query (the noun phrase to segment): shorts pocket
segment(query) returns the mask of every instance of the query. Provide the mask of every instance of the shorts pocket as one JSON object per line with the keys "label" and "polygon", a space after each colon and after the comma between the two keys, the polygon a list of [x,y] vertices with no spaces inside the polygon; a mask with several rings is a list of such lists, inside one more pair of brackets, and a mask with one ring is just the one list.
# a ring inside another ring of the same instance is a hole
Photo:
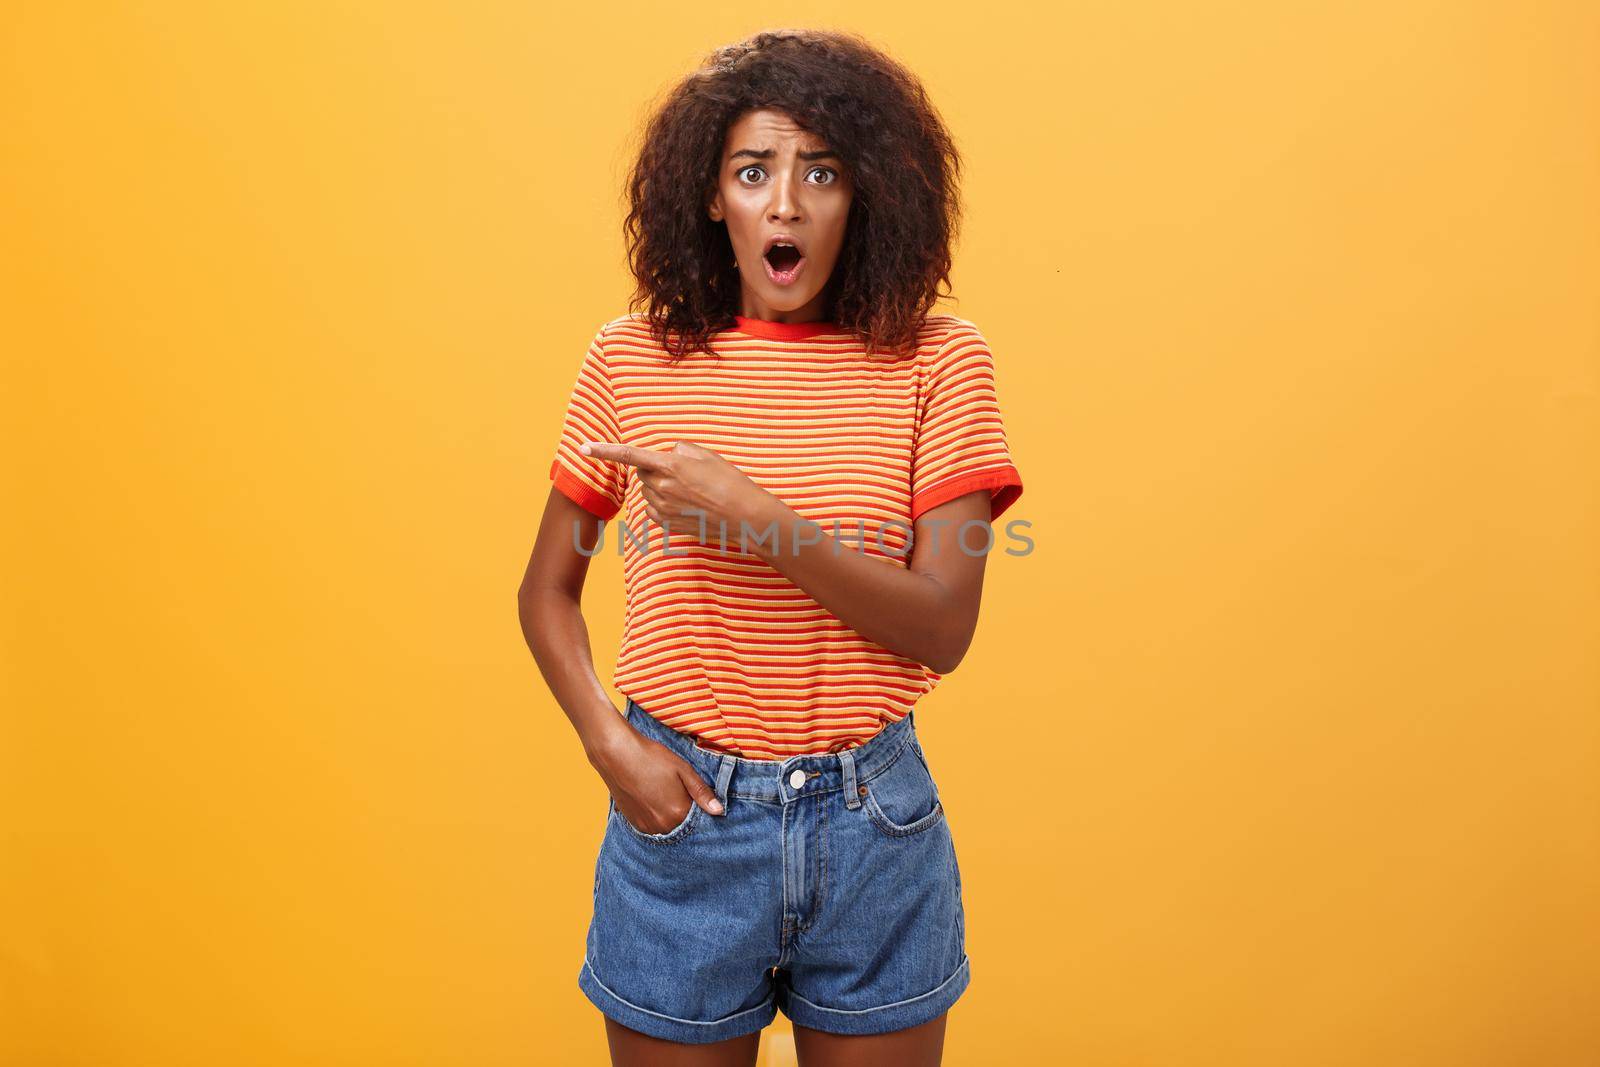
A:
{"label": "shorts pocket", "polygon": [[918,743],[914,738],[906,743],[888,767],[864,783],[863,808],[876,828],[885,835],[898,837],[919,833],[939,823],[945,815],[937,788]]}
{"label": "shorts pocket", "polygon": [[662,833],[651,833],[638,829],[626,819],[616,807],[613,796],[610,804],[611,818],[636,839],[653,844],[669,844],[677,842],[691,833],[697,821],[697,813],[700,809],[700,805],[691,799],[689,810],[681,821],[674,827]]}

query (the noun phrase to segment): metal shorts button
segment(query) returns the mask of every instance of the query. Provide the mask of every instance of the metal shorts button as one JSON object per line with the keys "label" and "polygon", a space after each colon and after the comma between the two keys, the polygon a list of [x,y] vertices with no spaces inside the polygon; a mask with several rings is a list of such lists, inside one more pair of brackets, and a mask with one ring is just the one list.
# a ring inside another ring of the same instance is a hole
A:
{"label": "metal shorts button", "polygon": [[798,790],[802,788],[806,779],[806,775],[803,770],[797,768],[790,774],[789,783],[792,788]]}

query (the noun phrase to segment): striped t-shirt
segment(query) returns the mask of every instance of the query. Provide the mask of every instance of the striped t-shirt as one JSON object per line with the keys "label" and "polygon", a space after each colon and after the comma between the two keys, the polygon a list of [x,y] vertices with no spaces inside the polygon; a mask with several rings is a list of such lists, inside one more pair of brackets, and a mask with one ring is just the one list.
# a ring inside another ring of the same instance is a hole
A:
{"label": "striped t-shirt", "polygon": [[[720,358],[696,351],[673,365],[641,315],[628,313],[602,326],[589,346],[577,374],[549,475],[557,489],[608,524],[603,551],[624,553],[625,623],[612,680],[616,690],[705,747],[759,760],[825,753],[859,745],[908,713],[942,676],[861,636],[756,554],[741,551],[738,530],[728,529],[725,549],[714,525],[703,546],[694,532],[673,533],[663,553],[664,530],[649,520],[635,467],[581,455],[582,441],[616,442],[667,452],[682,438],[712,449],[848,550],[858,549],[905,567],[910,525],[922,512],[977,489],[991,492],[991,522],[1019,498],[1023,485],[1006,443],[988,343],[971,322],[949,315],[926,316],[914,357],[867,353],[855,334],[831,323],[779,323],[742,317],[711,341]],[[969,552],[983,547],[984,536],[968,531]]]}

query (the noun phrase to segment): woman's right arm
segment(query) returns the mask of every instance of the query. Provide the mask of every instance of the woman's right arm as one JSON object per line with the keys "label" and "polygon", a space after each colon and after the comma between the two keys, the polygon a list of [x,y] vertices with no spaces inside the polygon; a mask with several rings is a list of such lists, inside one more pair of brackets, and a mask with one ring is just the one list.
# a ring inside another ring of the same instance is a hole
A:
{"label": "woman's right arm", "polygon": [[[525,640],[550,690],[576,730],[591,763],[625,748],[629,735],[637,736],[620,716],[598,678],[592,658],[589,634],[579,606],[591,556],[605,523],[552,487],[526,570],[518,590],[519,617]],[[582,541],[583,553],[574,548],[574,539]]]}
{"label": "woman's right arm", "polygon": [[595,673],[588,631],[579,604],[591,556],[605,523],[552,486],[527,568],[518,591],[519,618],[525,639],[547,685],[579,736],[589,762],[605,780],[619,810],[635,827],[650,832],[664,832],[683,820],[692,801],[714,814],[721,814],[713,791],[686,760],[635,731],[621,716]]}

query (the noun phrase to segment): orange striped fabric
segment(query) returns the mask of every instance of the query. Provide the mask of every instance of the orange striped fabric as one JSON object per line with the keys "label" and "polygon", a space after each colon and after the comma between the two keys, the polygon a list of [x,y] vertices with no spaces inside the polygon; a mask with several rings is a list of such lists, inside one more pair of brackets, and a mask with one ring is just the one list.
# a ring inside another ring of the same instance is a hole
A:
{"label": "orange striped fabric", "polygon": [[991,521],[1012,506],[1023,488],[1007,445],[989,346],[973,323],[947,314],[926,317],[914,357],[868,356],[855,334],[829,323],[777,323],[741,317],[712,341],[718,358],[696,351],[673,366],[639,314],[628,314],[604,324],[586,350],[571,394],[549,476],[557,489],[602,520],[621,516],[633,534],[608,523],[603,551],[622,551],[625,590],[624,631],[612,679],[615,689],[708,748],[762,760],[831,752],[861,744],[908,713],[941,675],[860,636],[760,557],[740,550],[738,531],[729,529],[724,549],[714,528],[703,546],[691,531],[665,535],[649,518],[634,467],[583,456],[577,447],[588,439],[666,451],[682,438],[716,451],[831,537],[904,568],[911,522],[933,507],[975,490],[989,491]]}

